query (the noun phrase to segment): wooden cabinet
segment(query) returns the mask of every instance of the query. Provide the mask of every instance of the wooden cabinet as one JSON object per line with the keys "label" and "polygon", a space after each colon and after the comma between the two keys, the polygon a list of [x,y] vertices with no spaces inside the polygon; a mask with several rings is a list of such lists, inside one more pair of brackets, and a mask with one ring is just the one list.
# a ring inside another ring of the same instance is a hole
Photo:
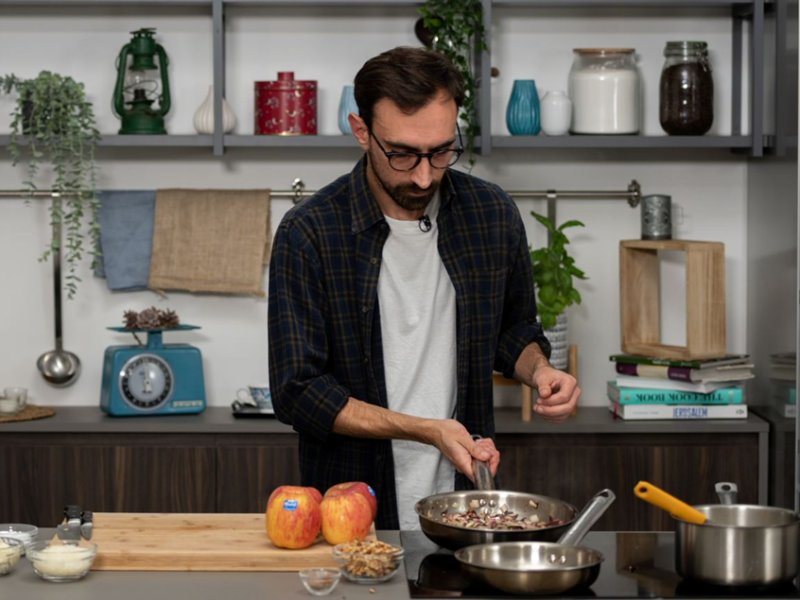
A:
{"label": "wooden cabinet", "polygon": [[[296,434],[288,427],[273,420],[236,421],[225,408],[212,408],[197,416],[115,419],[103,416],[95,407],[65,407],[50,420],[2,424],[0,437],[0,521],[52,525],[59,521],[64,504],[76,504],[95,511],[144,512],[263,512],[269,492],[280,484],[300,484]],[[613,420],[606,409],[586,407],[566,423],[522,422],[517,409],[497,409],[497,445],[503,455],[498,483],[503,488],[557,497],[581,508],[595,492],[607,487],[616,492],[617,500],[595,528],[602,530],[671,530],[673,525],[668,516],[632,496],[635,482],[645,479],[694,504],[715,502],[713,484],[721,479],[738,483],[742,502],[767,503],[767,456],[769,424],[755,415],[742,422],[706,421],[682,422],[679,433],[673,422],[626,422]]]}

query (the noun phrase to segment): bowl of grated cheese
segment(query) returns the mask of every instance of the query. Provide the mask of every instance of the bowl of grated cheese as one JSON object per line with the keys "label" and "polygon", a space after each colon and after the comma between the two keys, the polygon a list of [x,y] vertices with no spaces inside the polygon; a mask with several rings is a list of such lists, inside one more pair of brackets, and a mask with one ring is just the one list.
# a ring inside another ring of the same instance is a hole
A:
{"label": "bowl of grated cheese", "polygon": [[24,549],[24,543],[16,538],[6,537],[0,536],[0,576],[5,575],[11,572],[19,561]]}
{"label": "bowl of grated cheese", "polygon": [[97,553],[97,545],[83,540],[79,543],[63,543],[57,540],[32,543],[27,550],[27,557],[31,562],[36,573],[45,580],[57,582],[65,582],[80,579],[88,573],[93,563]]}

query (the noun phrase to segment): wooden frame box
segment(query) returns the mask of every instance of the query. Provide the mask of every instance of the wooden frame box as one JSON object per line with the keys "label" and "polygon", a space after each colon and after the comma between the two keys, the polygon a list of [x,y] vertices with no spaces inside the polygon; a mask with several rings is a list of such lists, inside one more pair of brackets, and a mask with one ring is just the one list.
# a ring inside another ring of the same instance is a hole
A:
{"label": "wooden frame box", "polygon": [[[671,359],[713,358],[725,355],[727,351],[726,326],[724,243],[676,240],[622,240],[620,244],[620,291],[622,352]],[[660,267],[659,251],[678,251],[686,253],[686,339],[686,346],[661,344]]]}

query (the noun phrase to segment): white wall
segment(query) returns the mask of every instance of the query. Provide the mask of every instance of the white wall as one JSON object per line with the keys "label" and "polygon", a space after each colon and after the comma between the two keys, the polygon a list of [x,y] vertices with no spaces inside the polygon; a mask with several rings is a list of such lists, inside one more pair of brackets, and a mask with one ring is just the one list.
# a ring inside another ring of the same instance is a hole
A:
{"label": "white wall", "polygon": [[[86,271],[76,300],[64,302],[65,346],[83,360],[83,374],[73,387],[55,390],[44,383],[34,366],[38,355],[54,346],[51,266],[36,261],[50,234],[43,201],[0,200],[0,272],[4,284],[0,304],[0,386],[29,386],[34,403],[57,405],[97,405],[102,354],[106,345],[127,343],[128,337],[108,331],[105,327],[120,324],[124,309],[140,310],[152,304],[176,309],[184,322],[203,326],[201,331],[170,335],[167,340],[194,343],[204,354],[209,404],[227,406],[239,386],[267,379],[266,299],[170,293],[165,300],[151,292],[111,293]],[[682,239],[719,240],[726,244],[729,351],[745,352],[747,168],[745,159],[725,152],[645,151],[495,151],[479,160],[474,172],[509,189],[625,189],[632,178],[640,181],[644,193],[671,194],[676,210],[674,236]],[[86,82],[103,132],[114,133],[120,124],[111,111],[115,56],[134,29],[153,25],[170,58],[174,105],[167,122],[170,133],[192,133],[192,114],[203,100],[211,80],[210,17],[200,8],[148,8],[74,9],[0,7],[0,71],[27,76],[45,68],[71,75]],[[570,11],[505,9],[496,11],[494,33],[504,37],[493,48],[501,76],[493,81],[492,130],[504,134],[504,108],[514,78],[535,78],[541,90],[564,88],[574,47],[625,46],[638,48],[645,87],[645,132],[657,136],[657,83],[666,39],[704,39],[710,43],[718,91],[716,133],[729,133],[730,21],[722,12],[672,12],[667,19],[654,10],[622,11],[576,9]],[[238,133],[252,133],[252,80],[275,79],[278,70],[294,70],[297,78],[319,80],[320,133],[335,134],[338,93],[367,58],[393,45],[417,43],[413,35],[413,9],[312,9],[274,9],[239,7],[229,13],[227,98],[239,120]],[[297,176],[314,190],[350,168],[359,155],[356,150],[231,149],[223,159],[212,157],[209,149],[163,149],[102,149],[100,187],[115,189],[179,186],[225,188],[268,187],[285,190]],[[587,223],[586,230],[572,230],[574,257],[592,279],[580,284],[585,303],[571,310],[571,341],[580,345],[580,374],[585,404],[604,405],[604,383],[614,372],[607,356],[620,350],[619,317],[618,241],[640,237],[639,212],[622,201],[559,201],[558,219],[577,218]],[[681,341],[682,297],[676,273],[665,272],[664,341]],[[21,188],[24,172],[0,159],[0,188]],[[542,234],[529,215],[530,209],[546,210],[541,201],[519,201],[533,243],[542,243]],[[277,199],[273,204],[273,228],[291,203]],[[0,115],[10,111],[10,101],[0,99]],[[0,134],[8,130],[8,122],[0,116]],[[505,392],[501,403],[519,401]]]}

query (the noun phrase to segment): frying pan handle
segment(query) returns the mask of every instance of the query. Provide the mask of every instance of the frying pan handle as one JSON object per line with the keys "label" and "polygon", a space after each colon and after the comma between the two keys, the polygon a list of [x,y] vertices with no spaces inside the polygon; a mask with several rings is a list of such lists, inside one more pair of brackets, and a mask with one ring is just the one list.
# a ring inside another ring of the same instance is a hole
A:
{"label": "frying pan handle", "polygon": [[474,458],[472,464],[476,488],[481,491],[488,491],[495,490],[495,484],[488,465],[484,462]]}
{"label": "frying pan handle", "polygon": [[614,501],[616,497],[614,493],[609,489],[604,489],[597,493],[586,505],[580,512],[577,518],[566,532],[558,539],[558,543],[571,546],[578,545],[592,527],[606,511]]}
{"label": "frying pan handle", "polygon": [[[473,458],[472,465],[476,489],[482,491],[491,491],[496,489],[494,479],[491,474],[489,467],[486,463],[477,459]],[[472,439],[476,441],[481,440],[483,436],[476,434],[472,434]]]}
{"label": "frying pan handle", "polygon": [[735,483],[725,482],[717,482],[715,485],[715,490],[722,504],[729,505],[735,504],[737,501],[738,487]]}
{"label": "frying pan handle", "polygon": [[639,481],[633,490],[636,496],[672,514],[672,516],[687,522],[700,525],[704,524],[707,519],[705,515],[693,507],[678,499],[650,483],[646,481]]}

